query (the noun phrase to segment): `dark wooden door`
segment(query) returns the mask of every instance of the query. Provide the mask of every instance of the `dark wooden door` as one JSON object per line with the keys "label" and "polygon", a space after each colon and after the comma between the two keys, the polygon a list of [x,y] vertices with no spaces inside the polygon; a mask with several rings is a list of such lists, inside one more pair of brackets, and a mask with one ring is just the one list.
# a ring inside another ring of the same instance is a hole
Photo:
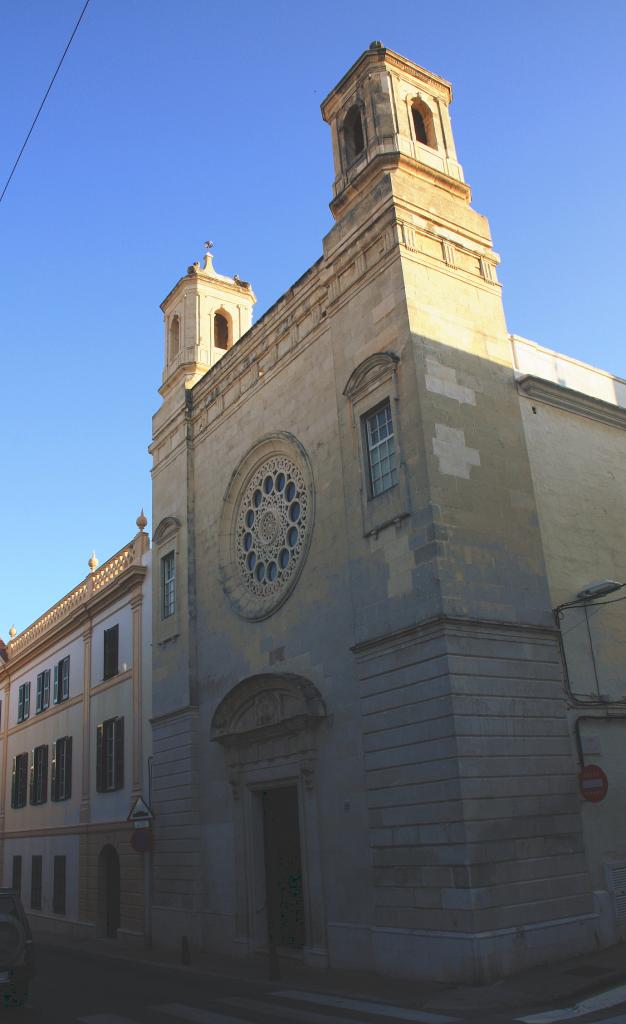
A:
{"label": "dark wooden door", "polygon": [[305,924],[297,790],[294,786],[266,790],[262,794],[266,886],[269,942],[275,946],[297,949],[302,948],[305,942]]}

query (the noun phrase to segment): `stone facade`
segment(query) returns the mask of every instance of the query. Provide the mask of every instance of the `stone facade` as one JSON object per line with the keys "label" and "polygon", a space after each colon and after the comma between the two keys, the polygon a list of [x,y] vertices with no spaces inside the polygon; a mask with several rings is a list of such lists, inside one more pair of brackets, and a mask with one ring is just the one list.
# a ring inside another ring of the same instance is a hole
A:
{"label": "stone facade", "polygon": [[[324,240],[322,257],[250,328],[251,286],[194,263],[165,300],[166,352],[161,404],[153,423],[154,618],[153,623],[154,804],[157,817],[153,916],[155,941],[178,945],[183,934],[199,946],[243,954],[288,947],[308,963],[443,980],[479,981],[612,940],[616,930],[595,862],[608,854],[609,841],[590,857],[581,810],[555,606],[572,598],[588,580],[620,572],[608,542],[602,566],[588,553],[560,575],[560,516],[549,481],[553,471],[523,390],[518,347],[507,333],[488,223],[474,209],[456,156],[449,117],[450,84],[373,43],[321,105],[332,134],[335,176],[331,206],[336,224]],[[167,604],[163,579],[175,563],[175,607]],[[568,445],[588,424],[578,423],[562,435]],[[170,325],[184,307],[185,331]],[[570,484],[571,517],[581,493]]]}

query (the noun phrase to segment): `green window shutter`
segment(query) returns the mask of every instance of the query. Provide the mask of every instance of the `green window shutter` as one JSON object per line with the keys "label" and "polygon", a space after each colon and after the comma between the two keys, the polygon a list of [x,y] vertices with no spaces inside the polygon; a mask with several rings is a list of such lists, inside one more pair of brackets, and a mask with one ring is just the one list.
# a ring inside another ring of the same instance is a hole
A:
{"label": "green window shutter", "polygon": [[30,768],[30,790],[29,799],[31,804],[35,803],[34,802],[35,790],[35,752],[34,747],[32,751],[32,756]]}
{"label": "green window shutter", "polygon": [[41,754],[43,761],[41,775],[42,780],[41,785],[40,802],[47,802],[48,794],[48,745],[42,748]]}
{"label": "green window shutter", "polygon": [[64,798],[71,798],[72,780],[72,737],[67,737],[65,741],[65,791]]}
{"label": "green window shutter", "polygon": [[118,674],[119,638],[119,628],[117,624],[105,630],[103,639],[104,651],[103,678],[108,679]]}
{"label": "green window shutter", "polygon": [[30,682],[25,684],[25,697],[24,718],[28,718],[30,709]]}
{"label": "green window shutter", "polygon": [[58,664],[55,664],[54,669],[54,678],[53,701],[55,704],[58,703],[59,697],[59,668]]}
{"label": "green window shutter", "polygon": [[101,723],[97,728],[96,763],[96,789],[100,792],[104,791],[104,748],[103,739],[104,727]]}
{"label": "green window shutter", "polygon": [[37,677],[36,690],[36,713],[42,712],[43,704],[43,673],[39,673]]}
{"label": "green window shutter", "polygon": [[118,789],[122,788],[124,784],[124,719],[121,717],[114,720],[114,766],[115,788]]}
{"label": "green window shutter", "polygon": [[18,694],[18,709],[17,718],[18,722],[22,721],[24,717],[24,694],[25,692],[23,684],[19,687]]}
{"label": "green window shutter", "polygon": [[69,679],[70,657],[66,656],[63,661],[62,697],[63,701],[69,697]]}
{"label": "green window shutter", "polygon": [[57,776],[57,753],[59,740],[52,742],[51,782],[51,801],[58,801]]}
{"label": "green window shutter", "polygon": [[17,760],[14,756],[12,766],[12,775],[11,798],[11,804],[12,808],[16,808],[18,806],[17,801]]}

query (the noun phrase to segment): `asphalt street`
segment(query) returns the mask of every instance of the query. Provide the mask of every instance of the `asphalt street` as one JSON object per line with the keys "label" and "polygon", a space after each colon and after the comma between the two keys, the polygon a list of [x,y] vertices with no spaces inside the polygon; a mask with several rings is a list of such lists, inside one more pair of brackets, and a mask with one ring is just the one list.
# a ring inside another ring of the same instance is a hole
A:
{"label": "asphalt street", "polygon": [[62,950],[45,948],[38,951],[38,969],[27,1005],[20,1009],[3,1009],[1,1018],[30,1024],[35,1021],[50,1024],[291,1024],[462,1024],[556,1024],[574,1021],[578,1024],[626,1024],[626,986],[592,996],[574,1005],[493,1012],[471,1007],[471,997],[463,1011],[434,1010],[426,1005],[393,1005],[357,995],[345,996],[290,988],[281,981],[273,985],[229,977],[184,975],[170,968],[111,959],[98,959]]}

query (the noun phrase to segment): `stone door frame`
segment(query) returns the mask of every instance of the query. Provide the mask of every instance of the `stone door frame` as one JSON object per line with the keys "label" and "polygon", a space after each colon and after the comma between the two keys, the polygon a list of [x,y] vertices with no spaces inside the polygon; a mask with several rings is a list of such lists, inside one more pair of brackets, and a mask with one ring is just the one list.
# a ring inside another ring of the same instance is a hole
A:
{"label": "stone door frame", "polygon": [[235,942],[245,956],[267,947],[267,923],[265,903],[265,877],[262,812],[260,794],[263,789],[292,785],[297,789],[306,937],[302,957],[309,966],[328,966],[325,905],[321,864],[320,812],[315,777],[318,729],[327,720],[325,705],[317,690],[309,681],[297,676],[270,674],[244,680],[222,701],[213,718],[212,738],[224,746],[226,765],[233,796],[236,906],[235,921]]}

